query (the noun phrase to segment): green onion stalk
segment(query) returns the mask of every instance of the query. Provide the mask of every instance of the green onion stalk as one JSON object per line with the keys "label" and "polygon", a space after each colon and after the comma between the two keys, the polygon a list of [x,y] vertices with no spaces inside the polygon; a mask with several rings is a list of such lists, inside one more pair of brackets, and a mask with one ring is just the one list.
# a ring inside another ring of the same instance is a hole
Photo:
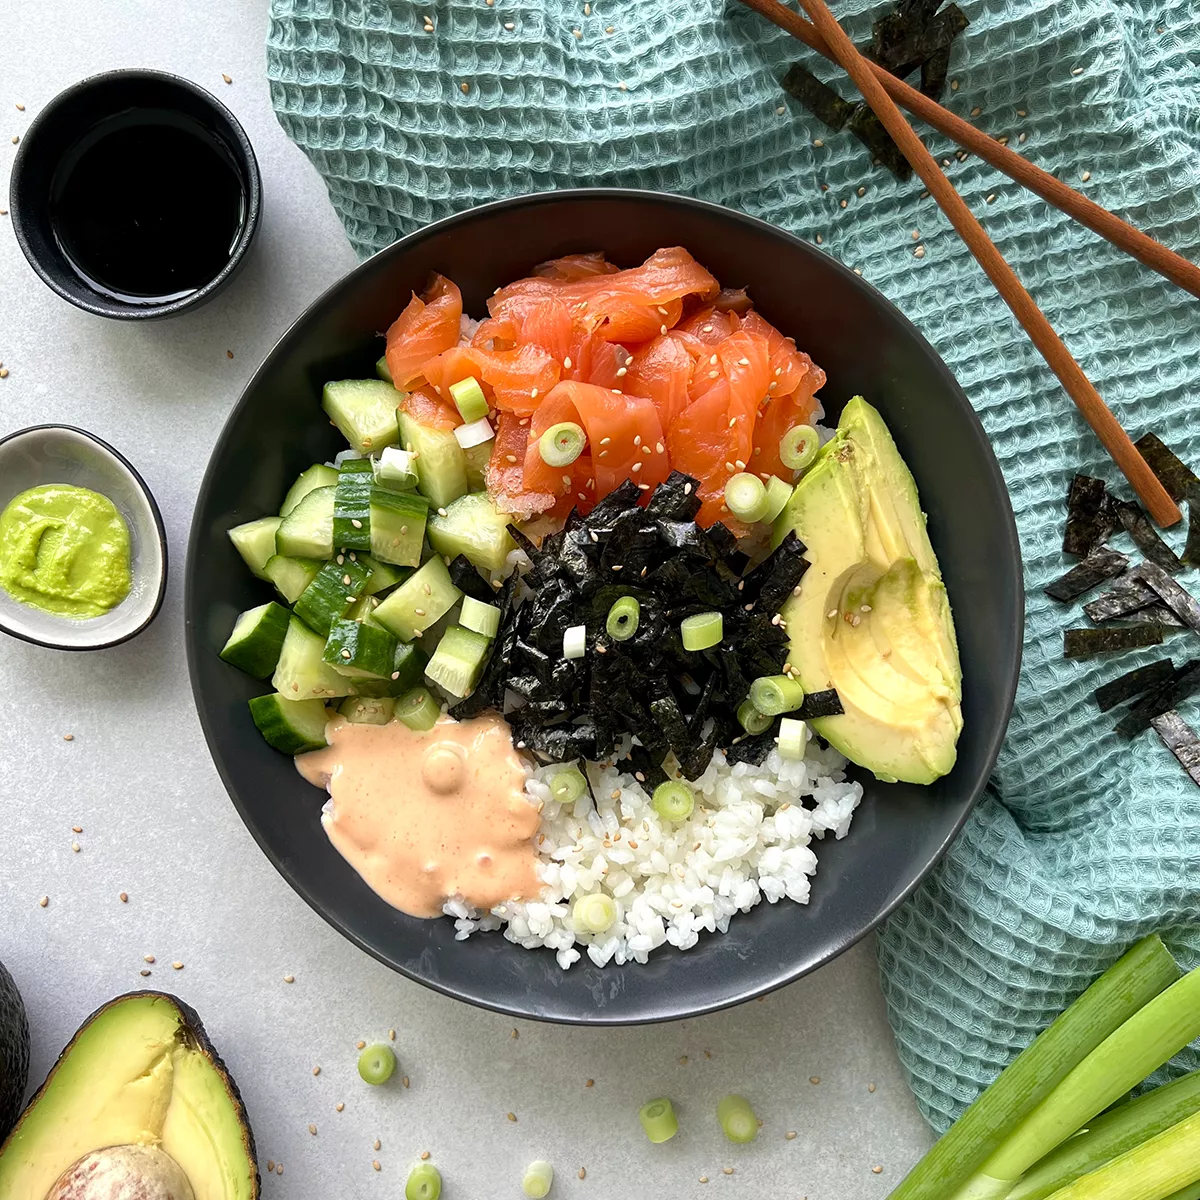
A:
{"label": "green onion stalk", "polygon": [[1007,1138],[1029,1111],[1039,1105],[1080,1062],[1149,1001],[1180,978],[1178,966],[1158,937],[1153,934],[1134,945],[1023,1051],[930,1150],[890,1196],[890,1200],[947,1200]]}
{"label": "green onion stalk", "polygon": [[[1200,1035],[1200,969],[1189,973],[1152,998],[1067,1073],[1050,1094],[1023,1113],[1019,1123],[950,1200],[1003,1200],[1032,1166]],[[1192,1181],[1193,1176],[1180,1179],[1171,1191]],[[1195,1170],[1200,1177],[1200,1160]]]}

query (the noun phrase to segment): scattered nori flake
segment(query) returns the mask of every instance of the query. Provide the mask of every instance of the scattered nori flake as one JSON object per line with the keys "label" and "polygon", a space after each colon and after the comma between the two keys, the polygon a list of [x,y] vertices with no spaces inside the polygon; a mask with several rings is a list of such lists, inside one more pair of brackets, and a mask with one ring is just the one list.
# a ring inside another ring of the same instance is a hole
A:
{"label": "scattered nori flake", "polygon": [[1064,630],[1064,658],[1073,659],[1090,657],[1095,655],[1122,652],[1162,644],[1164,630],[1158,625],[1143,625],[1141,626],[1072,629]]}
{"label": "scattered nori flake", "polygon": [[944,91],[949,69],[951,50],[951,46],[945,46],[934,52],[921,67],[920,91],[931,99],[939,100]]}
{"label": "scattered nori flake", "polygon": [[[1186,628],[1182,620],[1162,603],[1152,603],[1148,606],[1131,613],[1124,617],[1114,619],[1140,625],[1161,625],[1165,632]],[[1111,625],[1112,621],[1101,624]]]}
{"label": "scattered nori flake", "polygon": [[1093,551],[1088,557],[1044,589],[1046,595],[1059,602],[1066,603],[1073,600],[1096,587],[1102,582],[1122,574],[1129,565],[1129,560],[1121,553],[1101,546]]}
{"label": "scattered nori flake", "polygon": [[1191,629],[1200,632],[1200,603],[1163,569],[1152,562],[1144,562],[1136,570],[1137,576],[1158,595],[1165,605]]}
{"label": "scattered nori flake", "polygon": [[549,761],[561,762],[581,758],[594,760],[596,756],[596,728],[589,720],[579,724],[564,724],[545,726],[535,726],[522,722],[519,711],[511,715],[514,743],[524,743],[524,747]]}
{"label": "scattered nori flake", "polygon": [[1154,433],[1148,432],[1133,444],[1174,501],[1178,502],[1186,498],[1200,500],[1200,478],[1185,464]]}
{"label": "scattered nori flake", "polygon": [[953,2],[940,12],[936,11],[938,4],[926,5],[928,13],[918,13],[912,8],[902,7],[875,22],[869,54],[881,65],[894,75],[903,78],[930,62],[940,52],[948,52],[955,37],[966,29],[969,23],[961,9]]}
{"label": "scattered nori flake", "polygon": [[1192,780],[1200,786],[1200,738],[1182,718],[1174,711],[1169,711],[1152,718],[1151,724],[1163,742],[1177,759]]}
{"label": "scattered nori flake", "polygon": [[692,521],[698,512],[702,503],[698,494],[699,480],[673,469],[668,478],[655,489],[645,510],[647,516],[656,519],[679,521]]}
{"label": "scattered nori flake", "polygon": [[667,773],[643,746],[634,744],[623,762],[629,762],[628,770],[635,775],[640,774],[644,776],[644,780],[639,780],[647,794],[651,794],[657,786],[668,779]]}
{"label": "scattered nori flake", "polygon": [[1174,675],[1175,668],[1172,659],[1164,658],[1130,671],[1095,689],[1094,697],[1101,712],[1106,712],[1163,684]]}
{"label": "scattered nori flake", "polygon": [[1182,556],[1182,560],[1187,566],[1200,567],[1200,497],[1189,499],[1188,504],[1188,529],[1186,543]]}
{"label": "scattered nori flake", "polygon": [[778,735],[779,719],[775,719],[769,729],[758,735],[744,735],[726,750],[726,758],[729,763],[745,762],[760,766],[776,745]]}
{"label": "scattered nori flake", "polygon": [[460,554],[451,561],[448,569],[451,580],[463,593],[479,601],[490,604],[496,604],[496,592],[480,574],[478,570],[465,555]]}
{"label": "scattered nori flake", "polygon": [[829,689],[823,691],[808,693],[805,697],[800,708],[791,715],[798,719],[807,720],[823,717],[841,715],[845,711],[836,689]]}
{"label": "scattered nori flake", "polygon": [[1077,473],[1070,484],[1067,500],[1067,520],[1062,549],[1064,553],[1085,557],[1105,541],[1111,529],[1111,522],[1108,510],[1106,486],[1102,480]]}
{"label": "scattered nori flake", "polygon": [[1115,587],[1083,606],[1083,610],[1089,619],[1097,623],[1104,621],[1128,617],[1156,603],[1156,594],[1133,573]]}
{"label": "scattered nori flake", "polygon": [[1183,564],[1154,528],[1144,510],[1136,502],[1118,501],[1117,512],[1122,526],[1149,561],[1172,573],[1177,573],[1183,569]]}
{"label": "scattered nori flake", "polygon": [[832,88],[820,80],[799,63],[794,63],[780,82],[784,90],[833,131],[841,130],[857,106],[847,101]]}
{"label": "scattered nori flake", "polygon": [[902,181],[907,181],[912,176],[912,167],[872,110],[864,103],[857,104],[846,123],[846,128],[857,137],[877,160]]}
{"label": "scattered nori flake", "polygon": [[774,551],[745,577],[741,595],[742,603],[754,603],[759,611],[772,615],[778,611],[792,592],[799,584],[809,565],[805,556],[806,546],[791,530]]}
{"label": "scattered nori flake", "polygon": [[1127,739],[1134,738],[1147,729],[1153,719],[1173,709],[1200,689],[1200,660],[1193,659],[1187,662],[1173,673],[1171,677],[1146,695],[1129,709],[1125,716],[1120,719],[1114,728],[1119,735]]}

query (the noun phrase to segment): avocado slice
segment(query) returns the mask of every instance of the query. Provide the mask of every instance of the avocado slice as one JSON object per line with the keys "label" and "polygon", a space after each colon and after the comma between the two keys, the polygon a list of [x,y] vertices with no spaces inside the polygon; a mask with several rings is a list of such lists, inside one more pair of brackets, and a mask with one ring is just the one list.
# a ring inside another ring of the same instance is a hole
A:
{"label": "avocado slice", "polygon": [[28,1076],[29,1052],[29,1031],[25,1008],[15,983],[4,965],[0,962],[0,1139],[4,1138],[13,1127],[21,1110]]}
{"label": "avocado slice", "polygon": [[872,771],[881,781],[927,784],[952,770],[961,727],[961,669],[952,616],[914,481],[878,411],[859,396],[847,403],[835,435],[797,485],[773,532],[776,545],[792,529],[804,543],[810,564],[797,595],[789,598],[782,611],[791,639],[790,658],[806,691],[837,689],[845,713],[812,721],[813,728],[852,761]]}
{"label": "avocado slice", "polygon": [[[0,1149],[0,1195],[7,1200],[43,1200],[83,1165],[93,1174],[114,1174],[141,1185],[147,1198],[177,1193],[173,1183],[181,1171],[195,1200],[256,1200],[260,1190],[253,1136],[236,1086],[208,1039],[196,1012],[175,997],[159,992],[136,992],[114,999],[91,1015],[80,1027]],[[91,1190],[66,1193],[84,1200]]]}

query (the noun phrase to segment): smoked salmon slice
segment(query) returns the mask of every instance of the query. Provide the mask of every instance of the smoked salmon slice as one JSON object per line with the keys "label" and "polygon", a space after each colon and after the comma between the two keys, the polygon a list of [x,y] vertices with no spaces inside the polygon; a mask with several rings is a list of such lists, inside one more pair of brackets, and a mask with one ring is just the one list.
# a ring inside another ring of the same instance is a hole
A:
{"label": "smoked salmon slice", "polygon": [[480,382],[493,407],[522,415],[531,415],[560,378],[560,366],[546,350],[537,345],[521,345],[510,350],[490,351],[474,345],[452,347],[423,364],[422,374],[438,394],[449,400],[451,385],[472,376]]}
{"label": "smoked salmon slice", "polygon": [[413,294],[407,306],[387,330],[386,359],[395,387],[405,391],[420,377],[423,365],[431,358],[457,344],[461,334],[462,302],[461,293],[455,284],[440,274],[435,274],[422,297]]}
{"label": "smoked salmon slice", "polygon": [[531,274],[538,277],[573,281],[600,275],[617,273],[620,269],[614,264],[607,262],[603,252],[597,251],[569,255],[542,263],[535,267]]}

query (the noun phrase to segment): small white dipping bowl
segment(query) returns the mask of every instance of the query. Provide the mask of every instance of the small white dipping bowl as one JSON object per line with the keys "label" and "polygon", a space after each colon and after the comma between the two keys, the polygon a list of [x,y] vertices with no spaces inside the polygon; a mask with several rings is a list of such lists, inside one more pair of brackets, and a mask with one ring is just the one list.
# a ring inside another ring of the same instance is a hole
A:
{"label": "small white dipping bowl", "polygon": [[57,615],[20,603],[0,587],[0,631],[32,643],[65,650],[92,650],[115,646],[137,635],[151,623],[161,607],[167,579],[167,550],[161,514],[144,481],[129,462],[111,446],[83,430],[67,426],[47,425],[25,428],[0,439],[0,512],[20,492],[45,484],[69,484],[89,489],[109,497],[124,519],[130,532],[132,586],[128,597],[101,617],[78,619]]}

